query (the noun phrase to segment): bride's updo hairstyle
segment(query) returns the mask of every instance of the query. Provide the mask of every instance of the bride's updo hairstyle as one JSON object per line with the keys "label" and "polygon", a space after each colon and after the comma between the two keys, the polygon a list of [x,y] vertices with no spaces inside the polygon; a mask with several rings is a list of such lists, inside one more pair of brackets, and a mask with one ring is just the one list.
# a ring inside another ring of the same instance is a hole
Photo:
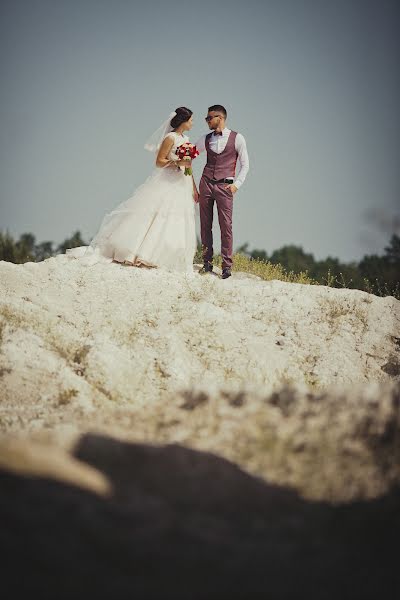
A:
{"label": "bride's updo hairstyle", "polygon": [[185,107],[179,107],[175,109],[176,115],[172,118],[170,122],[170,126],[174,129],[178,128],[181,124],[189,120],[193,113],[191,110]]}

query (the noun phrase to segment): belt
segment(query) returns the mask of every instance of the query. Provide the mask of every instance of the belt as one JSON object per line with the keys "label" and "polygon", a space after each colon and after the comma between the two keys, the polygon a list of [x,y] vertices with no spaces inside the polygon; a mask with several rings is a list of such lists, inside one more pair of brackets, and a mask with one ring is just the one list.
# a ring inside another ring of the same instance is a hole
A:
{"label": "belt", "polygon": [[233,184],[234,179],[233,177],[220,179],[218,180],[212,179],[206,176],[204,176],[208,181],[214,184],[219,183],[224,183]]}

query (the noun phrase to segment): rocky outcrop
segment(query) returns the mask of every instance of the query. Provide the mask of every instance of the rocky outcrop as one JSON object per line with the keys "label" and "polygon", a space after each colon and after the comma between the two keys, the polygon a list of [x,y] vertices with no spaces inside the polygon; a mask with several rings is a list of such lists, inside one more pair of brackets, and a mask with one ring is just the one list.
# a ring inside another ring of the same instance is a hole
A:
{"label": "rocky outcrop", "polygon": [[[78,262],[61,255],[42,262],[19,265],[0,262],[0,367],[3,397],[2,427],[7,430],[39,427],[44,414],[49,427],[63,419],[69,422],[82,413],[99,412],[101,400],[106,411],[109,404],[166,402],[169,396],[200,384],[207,390],[241,390],[248,384],[266,394],[285,384],[299,385],[320,391],[331,385],[348,385],[399,380],[400,302],[392,297],[380,298],[362,291],[248,278],[235,274],[226,282],[214,277],[188,276],[112,265],[83,266]],[[6,408],[10,404],[15,409],[7,415]]]}
{"label": "rocky outcrop", "polygon": [[400,582],[394,545],[400,533],[400,377],[399,373],[400,303],[393,298],[379,298],[363,292],[234,276],[227,281],[197,276],[193,278],[111,265],[88,268],[60,256],[36,264],[14,265],[0,262],[0,432],[0,509],[3,576],[1,590],[6,597],[152,599],[286,599],[303,595],[310,600],[395,598]]}
{"label": "rocky outcrop", "polygon": [[7,433],[54,433],[56,438],[77,436],[89,430],[137,442],[156,443],[178,442],[193,449],[215,452],[267,481],[295,488],[303,497],[336,501],[377,497],[387,492],[399,476],[399,426],[400,302],[393,297],[381,298],[360,291],[255,279],[235,276],[226,281],[195,275],[191,278],[177,274],[98,264],[89,268],[61,255],[42,262],[17,265],[1,262],[0,341],[0,431]]}

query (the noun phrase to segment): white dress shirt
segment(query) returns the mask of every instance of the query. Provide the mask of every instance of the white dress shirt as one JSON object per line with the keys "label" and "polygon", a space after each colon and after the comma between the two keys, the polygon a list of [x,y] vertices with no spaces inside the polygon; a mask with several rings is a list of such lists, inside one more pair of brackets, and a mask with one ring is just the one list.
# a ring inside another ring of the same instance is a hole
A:
{"label": "white dress shirt", "polygon": [[[242,134],[237,133],[235,141],[235,148],[238,155],[239,171],[235,181],[234,184],[238,190],[244,182],[249,169],[249,159],[245,140]],[[231,130],[226,127],[222,130],[222,135],[217,135],[213,132],[209,140],[209,145],[211,150],[219,154],[225,149]],[[207,133],[199,138],[196,144],[197,148],[200,153],[206,150],[205,142]]]}

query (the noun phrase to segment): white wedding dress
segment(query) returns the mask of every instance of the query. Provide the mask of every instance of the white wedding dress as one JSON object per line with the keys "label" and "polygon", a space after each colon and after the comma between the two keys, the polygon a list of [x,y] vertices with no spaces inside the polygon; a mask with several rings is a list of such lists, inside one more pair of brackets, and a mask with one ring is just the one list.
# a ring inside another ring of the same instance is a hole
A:
{"label": "white wedding dress", "polygon": [[[67,256],[78,259],[89,265],[99,262],[127,262],[139,266],[157,267],[168,270],[193,273],[193,260],[196,249],[195,215],[192,177],[184,175],[184,168],[156,168],[144,183],[137,188],[132,196],[120,204],[104,217],[99,230],[89,245],[66,250]],[[187,136],[171,132],[167,136],[172,136],[174,141],[169,157],[170,160],[179,160],[175,153],[178,146],[190,140]]]}

